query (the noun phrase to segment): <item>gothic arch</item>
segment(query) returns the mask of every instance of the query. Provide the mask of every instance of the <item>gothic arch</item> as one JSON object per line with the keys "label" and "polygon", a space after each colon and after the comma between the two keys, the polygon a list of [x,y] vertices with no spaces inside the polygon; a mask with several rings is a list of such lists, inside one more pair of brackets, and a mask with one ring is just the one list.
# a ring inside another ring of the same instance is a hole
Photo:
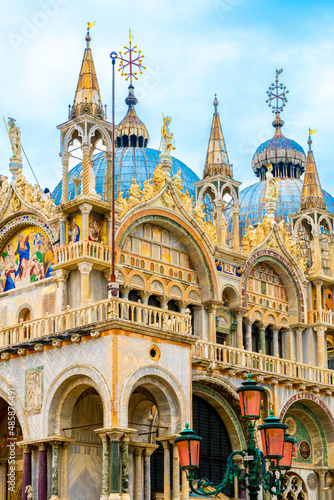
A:
{"label": "gothic arch", "polygon": [[318,222],[319,229],[321,225],[324,221],[327,225],[329,230],[329,235],[332,236],[333,234],[333,229],[332,224],[329,218],[326,214],[322,214],[319,219]]}
{"label": "gothic arch", "polygon": [[305,214],[306,215],[301,216],[298,220],[293,230],[293,236],[294,238],[297,237],[298,233],[298,231],[303,222],[305,221],[311,226],[311,230],[312,232],[315,228],[315,224],[313,219],[309,216]]}
{"label": "gothic arch", "polygon": [[264,262],[271,266],[277,273],[280,277],[284,285],[288,297],[289,307],[289,316],[291,324],[300,322],[304,323],[306,320],[306,307],[305,309],[306,300],[305,293],[299,276],[296,271],[286,259],[280,254],[272,250],[260,250],[255,252],[246,263],[242,277],[241,283],[242,305],[243,307],[247,307],[248,300],[247,297],[247,284],[250,272],[255,265],[259,262]]}
{"label": "gothic arch", "polygon": [[91,142],[94,137],[95,133],[98,131],[101,135],[101,137],[96,139],[98,140],[101,139],[106,148],[107,151],[111,151],[112,147],[112,141],[109,135],[104,128],[99,125],[94,125],[90,130],[88,140],[89,144],[93,143]]}
{"label": "gothic arch", "polygon": [[220,196],[222,200],[225,195],[225,194],[229,194],[233,200],[233,206],[238,206],[239,203],[237,194],[234,186],[228,182],[227,182],[223,184],[220,195]]}
{"label": "gothic arch", "polygon": [[103,405],[104,427],[109,427],[111,424],[112,403],[109,388],[105,379],[95,368],[84,364],[79,364],[66,369],[60,374],[55,379],[50,386],[44,400],[42,417],[44,438],[50,435],[63,435],[61,425],[71,418],[71,413],[76,399],[87,387],[93,387],[99,394]]}
{"label": "gothic arch", "polygon": [[[218,192],[216,187],[214,184],[210,183],[203,186],[200,190],[197,197],[196,205],[199,205],[202,201],[206,193],[207,194],[208,194],[211,198],[214,203],[218,198]],[[210,191],[214,196],[214,198],[211,197]]]}
{"label": "gothic arch", "polygon": [[119,424],[121,428],[129,427],[128,420],[128,411],[131,394],[137,387],[142,386],[148,389],[155,399],[161,412],[162,425],[169,429],[164,430],[166,434],[178,433],[190,419],[190,410],[191,406],[190,401],[188,401],[182,388],[178,381],[166,370],[160,367],[149,365],[136,370],[132,373],[125,382],[121,392],[120,405]]}
{"label": "gothic arch", "polygon": [[124,221],[117,232],[115,244],[116,248],[122,248],[125,239],[134,227],[140,224],[150,223],[155,222],[179,235],[187,249],[199,275],[202,282],[202,295],[207,295],[202,297],[203,300],[218,299],[218,282],[217,275],[213,259],[210,251],[205,242],[204,238],[199,236],[198,232],[181,218],[178,214],[174,213],[172,218],[166,211],[159,209],[152,209],[148,208],[134,214]]}
{"label": "gothic arch", "polygon": [[78,136],[77,139],[82,142],[83,136],[83,132],[82,128],[78,125],[72,125],[68,130],[65,135],[65,136],[62,141],[62,151],[60,152],[68,152],[68,149],[72,140],[73,140],[73,135],[76,131]]}

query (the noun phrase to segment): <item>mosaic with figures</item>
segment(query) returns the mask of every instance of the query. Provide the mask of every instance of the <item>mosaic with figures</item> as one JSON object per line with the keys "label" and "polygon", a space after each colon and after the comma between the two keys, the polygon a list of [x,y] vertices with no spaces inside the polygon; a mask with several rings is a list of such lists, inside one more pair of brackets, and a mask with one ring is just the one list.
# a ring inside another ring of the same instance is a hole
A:
{"label": "mosaic with figures", "polygon": [[7,241],[1,251],[0,260],[0,292],[5,292],[14,289],[23,287],[45,278],[51,277],[52,266],[54,262],[54,254],[51,242],[41,228],[34,226],[28,226],[17,233]]}

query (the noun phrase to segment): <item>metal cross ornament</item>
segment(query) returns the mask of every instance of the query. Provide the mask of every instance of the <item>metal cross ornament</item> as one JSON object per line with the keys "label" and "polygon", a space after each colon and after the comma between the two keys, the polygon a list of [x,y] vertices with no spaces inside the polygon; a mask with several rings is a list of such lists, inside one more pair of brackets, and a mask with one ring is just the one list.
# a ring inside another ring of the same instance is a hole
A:
{"label": "metal cross ornament", "polygon": [[142,65],[142,60],[145,56],[141,52],[141,50],[137,50],[137,46],[136,45],[132,47],[132,34],[130,29],[129,32],[129,47],[124,46],[125,51],[122,55],[122,51],[119,51],[118,59],[120,60],[118,71],[121,71],[121,75],[125,76],[125,80],[130,80],[130,85],[132,85],[132,79],[138,80],[136,68],[139,70],[140,74],[142,74],[142,70],[146,69],[146,67]]}
{"label": "metal cross ornament", "polygon": [[283,107],[284,108],[287,101],[286,94],[289,92],[283,84],[278,82],[278,76],[283,72],[284,69],[276,70],[276,78],[275,83],[272,83],[266,93],[268,98],[266,102],[270,108],[271,107],[273,113],[278,114],[283,111]]}

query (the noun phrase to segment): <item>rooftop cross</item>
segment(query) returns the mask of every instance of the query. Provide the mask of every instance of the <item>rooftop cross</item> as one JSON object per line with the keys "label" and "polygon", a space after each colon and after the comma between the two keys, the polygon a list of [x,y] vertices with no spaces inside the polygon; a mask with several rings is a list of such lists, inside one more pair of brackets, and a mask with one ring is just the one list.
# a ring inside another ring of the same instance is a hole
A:
{"label": "rooftop cross", "polygon": [[[267,94],[268,98],[266,101],[271,108],[273,113],[278,114],[283,111],[285,104],[287,101],[286,94],[289,92],[283,84],[278,82],[278,76],[283,72],[283,68],[279,70],[276,70],[276,78],[275,83],[273,83],[269,86],[269,90],[267,90]],[[281,99],[281,105],[279,104]],[[273,103],[272,101],[277,101]]]}
{"label": "rooftop cross", "polygon": [[129,33],[129,47],[124,46],[124,55],[122,55],[122,51],[119,51],[119,55],[118,57],[120,61],[118,71],[121,71],[121,75],[127,77],[124,79],[128,80],[130,77],[130,84],[132,87],[132,79],[138,80],[136,69],[137,67],[142,75],[142,69],[146,69],[146,67],[142,65],[142,59],[144,56],[141,52],[141,50],[136,50],[137,46],[136,45],[132,47],[132,34],[130,28]]}

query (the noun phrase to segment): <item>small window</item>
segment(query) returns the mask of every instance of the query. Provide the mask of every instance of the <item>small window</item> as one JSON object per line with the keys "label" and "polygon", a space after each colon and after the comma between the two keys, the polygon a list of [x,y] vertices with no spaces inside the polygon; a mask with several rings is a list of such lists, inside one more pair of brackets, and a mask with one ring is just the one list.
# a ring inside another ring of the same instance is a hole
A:
{"label": "small window", "polygon": [[122,253],[120,257],[120,262],[123,263],[125,262],[125,257]]}

